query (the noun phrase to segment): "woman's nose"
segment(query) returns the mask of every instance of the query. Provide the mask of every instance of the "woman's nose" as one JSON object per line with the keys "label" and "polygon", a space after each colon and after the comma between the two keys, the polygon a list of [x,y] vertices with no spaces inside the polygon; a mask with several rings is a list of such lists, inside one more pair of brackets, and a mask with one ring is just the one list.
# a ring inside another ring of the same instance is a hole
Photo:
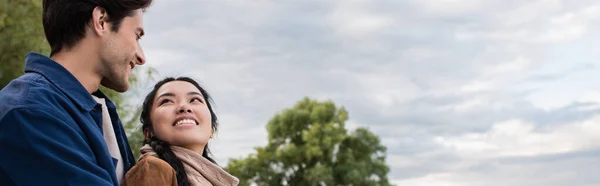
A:
{"label": "woman's nose", "polygon": [[183,113],[187,112],[188,113],[192,113],[192,109],[190,108],[185,104],[180,106],[178,111],[179,113]]}

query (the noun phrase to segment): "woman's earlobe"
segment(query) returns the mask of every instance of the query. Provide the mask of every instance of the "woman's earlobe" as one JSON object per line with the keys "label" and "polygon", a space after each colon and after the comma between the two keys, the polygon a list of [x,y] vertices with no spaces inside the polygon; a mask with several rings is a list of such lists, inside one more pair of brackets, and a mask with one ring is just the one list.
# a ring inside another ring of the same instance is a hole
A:
{"label": "woman's earlobe", "polygon": [[148,129],[144,129],[143,133],[144,135],[144,140],[148,140],[153,136],[152,132]]}

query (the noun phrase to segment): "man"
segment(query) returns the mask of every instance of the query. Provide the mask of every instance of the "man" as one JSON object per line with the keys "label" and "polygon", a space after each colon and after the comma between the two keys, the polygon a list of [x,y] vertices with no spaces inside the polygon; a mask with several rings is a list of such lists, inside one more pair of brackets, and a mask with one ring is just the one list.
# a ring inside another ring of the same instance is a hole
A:
{"label": "man", "polygon": [[46,37],[51,47],[50,58],[33,52],[26,55],[25,74],[9,83],[0,93],[0,185],[119,185],[124,174],[135,162],[122,125],[117,115],[115,106],[99,89],[100,85],[122,93],[129,88],[128,80],[134,67],[145,63],[144,55],[138,41],[144,34],[142,20],[143,10],[149,6],[152,0],[43,0],[43,26]]}

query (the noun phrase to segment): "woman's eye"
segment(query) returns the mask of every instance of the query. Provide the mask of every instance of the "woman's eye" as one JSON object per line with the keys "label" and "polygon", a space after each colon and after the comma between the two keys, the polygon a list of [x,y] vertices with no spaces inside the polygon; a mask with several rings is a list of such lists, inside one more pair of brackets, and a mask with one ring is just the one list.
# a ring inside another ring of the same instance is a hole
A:
{"label": "woman's eye", "polygon": [[198,98],[194,98],[190,101],[193,102],[201,102],[202,104],[202,100]]}
{"label": "woman's eye", "polygon": [[166,103],[171,102],[171,100],[165,99],[166,100],[162,100],[159,104],[160,105],[162,105]]}

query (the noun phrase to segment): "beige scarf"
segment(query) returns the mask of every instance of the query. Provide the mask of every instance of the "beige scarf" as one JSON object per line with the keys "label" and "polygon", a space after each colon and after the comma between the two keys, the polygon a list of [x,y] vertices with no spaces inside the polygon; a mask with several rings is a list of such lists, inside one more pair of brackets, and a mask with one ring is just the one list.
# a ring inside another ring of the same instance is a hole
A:
{"label": "beige scarf", "polygon": [[[238,178],[235,177],[223,170],[222,168],[203,157],[198,153],[181,147],[175,146],[171,146],[171,149],[173,152],[182,163],[187,174],[188,180],[191,186],[204,186],[208,185],[219,186],[236,186],[239,182]],[[148,144],[145,144],[140,150],[142,157],[140,159],[147,155],[158,156]]]}

